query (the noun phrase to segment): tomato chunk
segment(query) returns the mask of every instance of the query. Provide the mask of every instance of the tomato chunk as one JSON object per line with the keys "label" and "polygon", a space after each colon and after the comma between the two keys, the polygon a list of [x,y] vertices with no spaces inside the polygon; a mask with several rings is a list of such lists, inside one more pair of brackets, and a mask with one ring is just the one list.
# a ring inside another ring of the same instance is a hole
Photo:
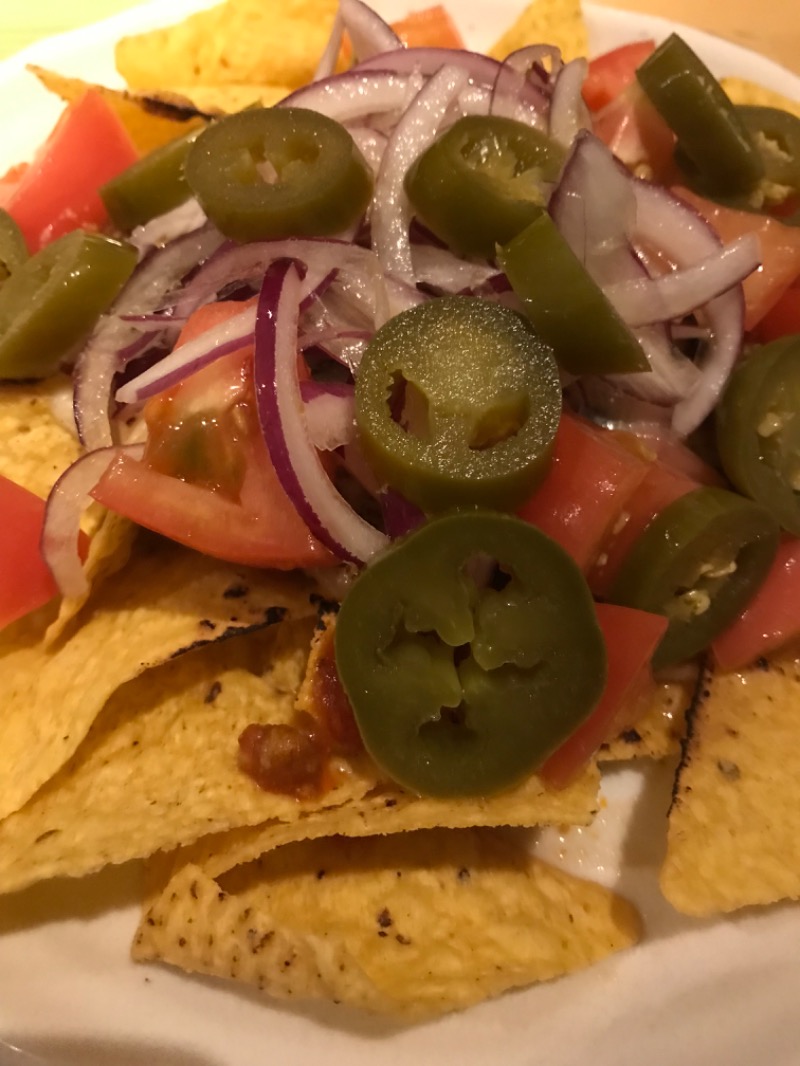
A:
{"label": "tomato chunk", "polygon": [[23,487],[0,475],[0,507],[3,517],[0,527],[0,624],[2,628],[49,602],[58,592],[56,584],[41,554],[40,543],[46,507],[46,502]]}
{"label": "tomato chunk", "polygon": [[557,434],[552,466],[544,481],[532,497],[518,512],[519,516],[535,525],[561,545],[585,571],[596,558],[602,544],[629,499],[644,479],[650,464],[617,441],[611,433],[573,415],[563,414]]}
{"label": "tomato chunk", "polygon": [[109,218],[98,192],[99,187],[137,160],[138,154],[122,123],[100,94],[90,90],[67,108],[31,165],[25,170],[9,193],[5,206],[19,226],[32,253],[63,234],[79,227],[98,228],[106,224]]}
{"label": "tomato chunk", "polygon": [[589,63],[587,76],[583,84],[582,93],[585,102],[592,111],[597,111],[608,104],[634,82],[636,69],[655,49],[655,40],[649,39],[631,43],[621,46],[593,59]]}
{"label": "tomato chunk", "polygon": [[761,320],[757,327],[757,337],[763,344],[787,335],[800,333],[800,284],[795,283],[785,292]]}
{"label": "tomato chunk", "polygon": [[600,700],[591,715],[546,762],[540,772],[547,782],[557,788],[564,787],[578,774],[601,745],[635,722],[641,712],[646,695],[654,690],[650,664],[653,653],[667,629],[668,621],[666,617],[630,608],[606,604],[596,604],[597,617],[605,640],[608,660],[608,673],[606,685]]}
{"label": "tomato chunk", "polygon": [[774,563],[764,582],[741,616],[711,644],[714,658],[722,670],[736,670],[778,649],[800,633],[800,540],[788,537],[779,547]]}
{"label": "tomato chunk", "polygon": [[461,49],[465,48],[464,40],[448,12],[443,5],[435,5],[424,9],[411,12],[403,18],[392,22],[392,27],[407,47],[435,47]]}

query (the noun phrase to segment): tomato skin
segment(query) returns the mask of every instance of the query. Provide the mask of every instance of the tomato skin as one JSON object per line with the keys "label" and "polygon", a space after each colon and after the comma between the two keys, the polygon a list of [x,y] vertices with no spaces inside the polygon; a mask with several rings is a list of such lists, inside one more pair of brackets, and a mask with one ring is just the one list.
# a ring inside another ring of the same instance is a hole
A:
{"label": "tomato skin", "polygon": [[653,683],[650,665],[653,653],[667,629],[668,621],[666,617],[630,608],[607,604],[596,604],[597,617],[605,640],[608,660],[608,676],[604,691],[592,714],[546,762],[540,772],[547,783],[559,789],[567,785],[589,761],[600,745],[634,723],[642,708],[643,696],[652,691]]}
{"label": "tomato skin", "polygon": [[54,579],[41,554],[40,545],[46,507],[46,502],[23,487],[0,475],[0,510],[4,518],[0,525],[0,557],[2,561],[0,568],[0,629],[44,605],[56,596],[58,592]]}
{"label": "tomato skin", "polygon": [[743,281],[745,301],[745,331],[755,328],[800,276],[800,228],[788,226],[773,218],[749,212],[736,210],[713,203],[682,187],[675,187],[672,191],[691,206],[714,227],[724,243],[728,243],[747,233],[754,233],[758,236],[761,249],[762,263],[760,268]]}
{"label": "tomato skin", "polygon": [[635,70],[655,49],[655,40],[650,39],[631,43],[621,46],[593,59],[589,62],[588,71],[582,90],[583,100],[592,111],[597,111],[607,105],[635,81]]}
{"label": "tomato skin", "polygon": [[624,506],[643,480],[649,468],[648,462],[620,444],[611,433],[566,412],[562,417],[556,437],[552,466],[545,479],[531,498],[517,512],[519,516],[539,528],[563,547],[584,572],[595,559],[603,542]]}
{"label": "tomato skin", "polygon": [[656,460],[650,466],[638,489],[634,492],[620,516],[618,526],[604,545],[602,553],[588,575],[588,582],[594,596],[602,598],[609,594],[623,561],[637,539],[654,518],[667,506],[675,500],[699,487],[699,483],[685,474]]}
{"label": "tomato skin", "polygon": [[[252,345],[223,357],[148,401],[144,414],[151,433],[143,462],[122,454],[111,465],[92,492],[95,500],[141,525],[210,556],[245,565],[283,569],[334,565],[339,561],[312,536],[280,484],[259,429],[252,392]],[[194,484],[182,479],[180,426],[195,417],[212,427],[210,449],[214,470],[203,471],[203,484]],[[225,301],[200,307],[188,320],[176,344],[181,345],[243,310],[246,303]],[[213,435],[216,426],[222,427],[219,436]]]}
{"label": "tomato skin", "polygon": [[725,671],[737,670],[778,649],[800,633],[800,539],[786,538],[779,547],[774,563],[763,584],[740,617],[712,643],[711,649],[718,666]]}
{"label": "tomato skin", "polygon": [[102,96],[90,90],[67,108],[33,162],[22,174],[10,192],[5,206],[21,229],[31,253],[65,233],[80,227],[99,228],[107,224],[108,216],[98,192],[99,187],[137,160],[138,154],[123,125]]}
{"label": "tomato skin", "polygon": [[674,172],[673,156],[675,136],[637,84],[633,83],[602,109],[593,115],[593,131],[629,169],[639,171],[644,167],[648,175],[662,182],[670,180]]}
{"label": "tomato skin", "polygon": [[465,49],[464,40],[454,23],[449,13],[443,5],[435,5],[428,8],[411,12],[403,18],[392,22],[392,27],[407,47],[437,47],[459,49]]}
{"label": "tomato skin", "polygon": [[789,287],[761,320],[756,329],[758,340],[763,343],[767,343],[771,341],[787,335],[800,333],[800,284],[796,283]]}

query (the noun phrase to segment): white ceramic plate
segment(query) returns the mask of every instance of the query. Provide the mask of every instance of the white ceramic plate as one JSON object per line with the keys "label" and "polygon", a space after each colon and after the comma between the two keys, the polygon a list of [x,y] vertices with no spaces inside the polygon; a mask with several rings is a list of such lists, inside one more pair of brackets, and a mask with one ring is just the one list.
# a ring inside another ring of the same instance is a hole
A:
{"label": "white ceramic plate", "polygon": [[[94,1066],[256,1066],[315,1063],[331,1066],[391,1066],[402,1063],[496,1066],[795,1066],[800,1060],[800,968],[800,909],[787,905],[711,922],[692,921],[675,914],[659,896],[656,879],[663,843],[663,817],[669,797],[670,768],[654,767],[646,777],[627,769],[607,777],[608,805],[591,829],[564,839],[545,833],[539,848],[577,872],[612,885],[639,904],[648,930],[643,945],[575,977],[509,995],[460,1015],[407,1030],[330,1005],[301,1009],[266,1002],[250,991],[153,967],[133,966],[126,955],[136,920],[137,866],[121,867],[81,881],[43,885],[0,901],[0,1039],[28,1050],[47,1062]],[[192,0],[159,0],[105,22],[36,46],[0,65],[0,169],[31,154],[56,117],[59,107],[23,69],[26,61],[114,84],[112,44],[122,34],[175,20],[200,5]],[[701,33],[685,30],[685,36],[719,74],[739,73],[800,99],[800,81],[769,61]],[[662,38],[672,27],[664,21],[586,5],[594,53],[647,35]],[[518,9],[518,0],[461,0],[451,6],[470,43],[486,46]],[[384,0],[380,7],[391,17],[407,8],[407,0]],[[0,1048],[0,1063],[31,1063]]]}

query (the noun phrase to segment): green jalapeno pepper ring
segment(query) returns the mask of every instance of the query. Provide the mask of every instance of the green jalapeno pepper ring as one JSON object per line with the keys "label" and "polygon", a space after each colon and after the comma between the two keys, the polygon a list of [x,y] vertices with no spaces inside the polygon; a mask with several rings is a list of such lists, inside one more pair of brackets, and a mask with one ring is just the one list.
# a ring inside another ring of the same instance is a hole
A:
{"label": "green jalapeno pepper ring", "polygon": [[787,532],[800,537],[800,335],[780,339],[754,351],[733,372],[716,412],[717,446],[725,473],[739,490],[766,508]]}
{"label": "green jalapeno pepper ring", "polygon": [[107,310],[132,272],[137,262],[137,251],[131,246],[103,236],[76,230],[46,246],[14,271],[0,289],[0,378],[19,379],[44,377],[56,371],[59,365],[90,332],[100,314]]}
{"label": "green jalapeno pepper ring", "polygon": [[25,240],[17,224],[8,212],[0,208],[0,284],[27,260],[28,252]]}
{"label": "green jalapeno pepper ring", "polygon": [[[364,454],[381,477],[424,511],[436,512],[463,505],[511,509],[526,500],[547,471],[561,409],[561,391],[557,368],[550,349],[536,337],[524,319],[512,310],[471,297],[453,296],[429,301],[393,317],[375,334],[361,361],[356,382],[356,418]],[[404,409],[398,418],[393,417],[393,400]]]}
{"label": "green jalapeno pepper ring", "polygon": [[309,110],[277,107],[249,109],[219,120],[203,131],[191,145],[184,167],[186,180],[209,217],[225,235],[241,242],[296,236],[322,236],[340,233],[360,217],[370,201],[373,175],[346,129],[330,118]]}
{"label": "green jalapeno pepper ring", "polygon": [[678,156],[694,185],[708,194],[731,195],[750,192],[764,175],[763,161],[744,122],[717,80],[698,56],[679,36],[672,33],[636,71],[637,79],[647,96],[676,135],[680,151]]}
{"label": "green jalapeno pepper ring", "polygon": [[647,358],[637,339],[587,272],[549,216],[543,213],[510,242],[498,250],[498,260],[535,330],[553,349],[559,364],[570,373],[578,375],[643,372],[651,370]]}
{"label": "green jalapeno pepper ring", "polygon": [[512,516],[482,511],[443,516],[425,525],[370,564],[347,594],[336,623],[335,648],[337,668],[367,750],[385,771],[404,786],[428,795],[484,795],[512,785],[536,770],[591,712],[605,686],[606,652],[590,594],[578,567],[558,545],[532,526]]}
{"label": "green jalapeno pepper ring", "polygon": [[542,212],[546,201],[546,184],[557,180],[565,157],[565,151],[543,133],[513,119],[496,116],[467,116],[460,119],[415,161],[405,177],[405,190],[418,215],[428,228],[459,254],[494,258],[496,244],[506,243]]}
{"label": "green jalapeno pepper ring", "polygon": [[702,487],[674,501],[655,518],[637,540],[621,568],[609,597],[612,602],[668,616],[670,624],[652,659],[655,670],[686,660],[702,650],[739,615],[766,577],[779,543],[779,526],[764,508],[725,489]]}

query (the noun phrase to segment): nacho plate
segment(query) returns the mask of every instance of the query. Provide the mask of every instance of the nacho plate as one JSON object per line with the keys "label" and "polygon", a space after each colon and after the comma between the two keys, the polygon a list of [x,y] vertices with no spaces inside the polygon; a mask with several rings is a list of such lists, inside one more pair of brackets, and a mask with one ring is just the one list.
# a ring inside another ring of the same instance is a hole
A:
{"label": "nacho plate", "polygon": [[[756,1056],[775,1065],[794,1063],[799,1024],[793,1019],[800,985],[792,947],[800,930],[800,912],[790,906],[713,923],[680,918],[660,899],[656,885],[664,834],[651,832],[668,804],[670,774],[657,768],[644,777],[629,768],[607,776],[606,806],[594,826],[563,840],[555,830],[543,835],[539,848],[545,857],[562,859],[571,871],[616,885],[639,905],[649,930],[643,947],[563,982],[513,995],[430,1025],[404,1029],[328,1006],[301,1010],[265,1004],[248,991],[128,963],[127,948],[137,917],[138,868],[112,869],[85,882],[53,883],[4,900],[0,910],[0,1035],[55,1063],[179,1062],[193,1066],[248,1066],[263,1062],[309,1061],[320,1056],[333,1065],[450,1061],[454,1045],[462,1048],[461,1061],[471,1066],[497,1062],[499,1052],[510,1066],[539,1063],[555,1066],[696,1063],[714,1061],[750,1066]],[[10,163],[32,151],[58,109],[22,71],[24,59],[109,82],[113,79],[112,45],[121,34],[179,18],[196,4],[160,2],[59,42],[50,42],[0,68],[0,122],[4,131],[3,161]],[[800,97],[800,83],[766,61],[689,31],[687,36],[721,73],[737,73]],[[589,20],[594,51],[637,37],[667,32],[666,23],[589,7]],[[483,47],[517,10],[514,0],[492,7],[491,23],[480,0],[459,0],[457,18],[471,41]],[[390,16],[401,12],[405,3],[380,5]]]}

